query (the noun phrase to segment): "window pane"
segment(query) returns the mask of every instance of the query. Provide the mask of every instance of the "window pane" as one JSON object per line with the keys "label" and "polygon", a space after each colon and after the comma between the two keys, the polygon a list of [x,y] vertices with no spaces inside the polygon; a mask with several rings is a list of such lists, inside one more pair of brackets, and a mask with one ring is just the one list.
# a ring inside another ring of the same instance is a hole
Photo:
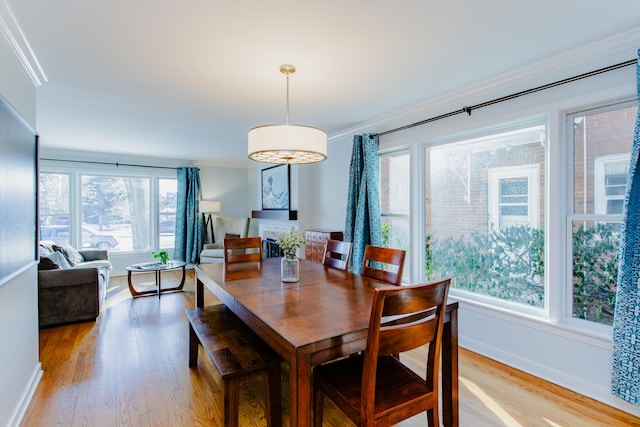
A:
{"label": "window pane", "polygon": [[[633,106],[573,117],[573,132],[574,154],[573,158],[574,176],[574,213],[581,214],[607,213],[605,197],[611,191],[623,198],[626,175],[633,138],[637,106]],[[620,186],[617,188],[607,188],[610,186]]]}
{"label": "window pane", "polygon": [[[546,126],[540,125],[429,148],[426,151],[426,258],[425,262],[428,279],[451,276],[454,288],[529,306],[543,307],[545,299],[544,288],[544,232],[537,224],[543,224],[544,204],[543,184],[544,176]],[[528,206],[535,201],[535,207]]]}
{"label": "window pane", "polygon": [[380,196],[381,210],[382,246],[400,249],[407,251],[403,273],[403,282],[408,283],[410,279],[410,220],[410,156],[408,150],[383,154],[379,156],[380,176]]}
{"label": "window pane", "polygon": [[159,179],[158,183],[159,189],[159,215],[158,219],[159,229],[159,244],[161,249],[169,249],[174,247],[175,235],[176,212],[177,200],[177,179]]}
{"label": "window pane", "polygon": [[[566,291],[571,294],[572,305],[570,309],[571,317],[612,326],[617,278],[618,254],[623,203],[637,111],[637,106],[626,106],[618,105],[609,109],[573,116],[574,188],[573,201],[574,211],[570,217],[572,224],[572,258],[566,263],[572,267],[572,288]],[[599,221],[596,215],[613,215],[614,220]]]}
{"label": "window pane", "polygon": [[620,239],[620,223],[587,221],[573,221],[572,231],[573,239],[573,317],[609,325],[612,325],[617,276],[618,260],[618,250]]}
{"label": "window pane", "polygon": [[43,240],[51,240],[57,243],[70,244],[70,210],[69,185],[70,179],[69,174],[41,173],[39,186],[40,222],[40,238]]}
{"label": "window pane", "polygon": [[83,248],[94,248],[109,249],[113,251],[147,250],[151,248],[150,240],[150,199],[149,194],[150,182],[149,178],[105,176],[92,176],[86,175],[81,177],[82,223],[82,234],[80,242]]}

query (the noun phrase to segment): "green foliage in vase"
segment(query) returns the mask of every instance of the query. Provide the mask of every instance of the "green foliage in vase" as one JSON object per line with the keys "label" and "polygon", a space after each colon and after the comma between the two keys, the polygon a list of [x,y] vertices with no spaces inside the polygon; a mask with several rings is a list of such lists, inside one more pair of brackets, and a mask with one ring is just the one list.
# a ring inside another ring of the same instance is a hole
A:
{"label": "green foliage in vase", "polygon": [[303,231],[297,231],[292,227],[290,231],[282,233],[279,237],[276,242],[285,255],[292,256],[296,254],[297,249],[304,245],[306,242],[306,233]]}

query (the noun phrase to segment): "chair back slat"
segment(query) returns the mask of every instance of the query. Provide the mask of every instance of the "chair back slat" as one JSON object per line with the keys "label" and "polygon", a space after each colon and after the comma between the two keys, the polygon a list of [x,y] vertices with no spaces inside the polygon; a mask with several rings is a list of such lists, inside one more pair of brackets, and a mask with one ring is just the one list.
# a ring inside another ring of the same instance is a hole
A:
{"label": "chair back slat", "polygon": [[401,283],[406,251],[399,249],[394,249],[370,245],[365,246],[362,268],[362,276],[367,277],[395,285],[400,285]]}
{"label": "chair back slat", "polygon": [[341,270],[346,270],[347,268],[351,252],[352,244],[353,243],[330,239],[326,242],[323,259],[323,264]]}
{"label": "chair back slat", "polygon": [[250,237],[248,238],[228,238],[224,239],[224,260],[225,264],[228,264],[242,262],[262,262],[262,241],[260,237]]}

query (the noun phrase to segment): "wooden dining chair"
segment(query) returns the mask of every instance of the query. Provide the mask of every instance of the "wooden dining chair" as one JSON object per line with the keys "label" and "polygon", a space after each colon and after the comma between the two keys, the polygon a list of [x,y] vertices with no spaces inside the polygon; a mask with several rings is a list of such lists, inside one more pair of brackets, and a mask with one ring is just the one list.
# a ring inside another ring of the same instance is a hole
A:
{"label": "wooden dining chair", "polygon": [[262,262],[262,241],[261,237],[250,237],[246,238],[224,238],[224,263],[226,264],[242,262]]}
{"label": "wooden dining chair", "polygon": [[[315,367],[313,372],[314,414],[314,427],[322,427],[324,397],[330,397],[338,408],[358,426],[387,426],[426,411],[429,427],[439,426],[438,417],[440,356],[444,317],[450,279],[420,285],[382,288],[375,289],[365,350],[362,354]],[[426,363],[426,380],[411,370],[392,354],[410,350],[428,344],[428,357]]]}
{"label": "wooden dining chair", "polygon": [[365,246],[361,276],[367,277],[386,282],[395,285],[401,285],[402,276],[406,251],[402,250],[369,245]]}
{"label": "wooden dining chair", "polygon": [[347,268],[351,253],[352,243],[343,241],[329,239],[326,243],[325,246],[323,258],[323,264],[341,270],[346,270]]}

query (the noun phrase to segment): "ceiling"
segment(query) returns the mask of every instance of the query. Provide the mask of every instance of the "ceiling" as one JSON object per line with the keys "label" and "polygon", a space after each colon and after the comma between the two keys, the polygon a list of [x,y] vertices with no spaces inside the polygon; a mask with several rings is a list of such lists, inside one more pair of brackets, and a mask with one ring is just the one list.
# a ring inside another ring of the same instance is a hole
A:
{"label": "ceiling", "polygon": [[209,0],[74,0],[6,0],[47,79],[37,90],[37,126],[42,147],[117,153],[230,164],[247,164],[247,133],[253,126],[285,123],[285,79],[278,69],[282,63],[294,64],[298,71],[290,77],[290,122],[323,128],[330,136],[378,117],[454,90],[632,29],[640,22],[640,1],[634,0],[585,1],[577,0],[521,2],[510,0],[477,1],[373,0],[274,1],[254,0],[219,1]]}

